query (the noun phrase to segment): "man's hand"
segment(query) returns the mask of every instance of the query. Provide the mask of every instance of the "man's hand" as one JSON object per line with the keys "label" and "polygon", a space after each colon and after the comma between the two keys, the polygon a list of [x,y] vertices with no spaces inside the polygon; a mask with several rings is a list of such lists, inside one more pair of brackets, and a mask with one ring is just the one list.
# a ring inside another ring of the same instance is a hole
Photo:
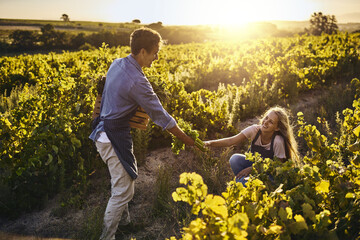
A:
{"label": "man's hand", "polygon": [[240,178],[249,176],[249,174],[250,174],[252,170],[252,166],[249,167],[242,170],[236,175],[236,179],[240,179]]}

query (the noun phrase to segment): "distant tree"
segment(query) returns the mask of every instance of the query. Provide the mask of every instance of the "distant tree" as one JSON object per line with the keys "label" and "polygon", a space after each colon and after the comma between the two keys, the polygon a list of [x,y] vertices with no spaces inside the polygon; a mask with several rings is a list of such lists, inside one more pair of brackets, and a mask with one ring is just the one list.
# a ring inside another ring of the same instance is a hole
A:
{"label": "distant tree", "polygon": [[329,15],[329,22],[328,26],[329,26],[327,30],[328,32],[326,33],[330,34],[337,33],[339,28],[338,29],[337,21],[335,15],[331,15],[330,17]]}
{"label": "distant tree", "polygon": [[306,31],[313,35],[321,35],[322,33],[331,34],[335,33],[338,31],[338,27],[336,23],[337,21],[334,15],[323,15],[322,11],[311,15],[310,24],[310,29],[306,29]]}
{"label": "distant tree", "polygon": [[140,24],[142,22],[138,19],[134,19],[133,21],[132,19],[132,23],[136,23]]}
{"label": "distant tree", "polygon": [[70,20],[68,15],[66,14],[62,14],[61,18],[59,19],[61,19],[65,22],[69,22]]}

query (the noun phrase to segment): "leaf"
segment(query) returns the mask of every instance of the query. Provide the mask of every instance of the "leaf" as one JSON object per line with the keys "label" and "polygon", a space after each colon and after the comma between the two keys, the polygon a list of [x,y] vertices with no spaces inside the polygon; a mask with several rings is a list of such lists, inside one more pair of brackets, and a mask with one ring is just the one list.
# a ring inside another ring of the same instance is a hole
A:
{"label": "leaf", "polygon": [[306,218],[308,218],[315,223],[316,220],[315,215],[315,211],[313,211],[312,207],[309,203],[305,203],[301,205],[303,206],[302,207],[305,219]]}
{"label": "leaf", "polygon": [[290,207],[286,207],[287,217],[288,219],[292,219],[292,217],[293,213],[291,208]]}
{"label": "leaf", "polygon": [[[306,226],[305,219],[304,220],[303,216],[297,214],[297,215],[294,216],[294,220],[295,218],[296,222],[301,223],[305,223]],[[307,230],[307,225],[306,228]]]}
{"label": "leaf", "polygon": [[[209,194],[206,198],[204,204],[207,209],[204,210],[204,214],[210,214],[211,211],[212,212],[213,212],[218,215],[219,215],[223,218],[227,218],[228,214],[228,213],[227,209],[225,205],[225,201],[222,197],[215,195]],[[209,212],[210,211],[207,210],[212,210]]]}
{"label": "leaf", "polygon": [[295,215],[295,217],[294,218],[296,222],[293,223],[289,225],[289,229],[290,229],[292,233],[297,234],[301,231],[303,230],[307,230],[308,228],[308,227],[303,216],[299,215]]}
{"label": "leaf", "polygon": [[184,188],[182,187],[180,187],[175,190],[177,191],[172,193],[172,197],[175,202],[180,201],[188,202],[189,200],[187,194],[188,196],[188,191]]}
{"label": "leaf", "polygon": [[21,176],[23,172],[25,169],[26,168],[18,168],[16,171],[17,176]]}
{"label": "leaf", "polygon": [[358,185],[360,185],[360,177],[359,177],[355,179],[354,178],[354,183]]}
{"label": "leaf", "polygon": [[228,219],[228,223],[229,229],[231,232],[231,228],[243,229],[246,230],[248,226],[249,222],[249,219],[246,213],[236,213],[236,214],[229,218]]}
{"label": "leaf", "polygon": [[187,232],[198,233],[202,230],[206,229],[206,224],[201,220],[203,219],[198,218],[194,220],[190,223],[188,228],[184,228],[185,231]]}
{"label": "leaf", "polygon": [[322,193],[328,193],[329,191],[329,181],[323,180],[321,180],[320,183],[317,183],[315,188],[317,192]]}
{"label": "leaf", "polygon": [[345,198],[350,198],[355,199],[356,198],[356,194],[354,193],[350,193],[350,192],[346,194]]}
{"label": "leaf", "polygon": [[318,214],[316,215],[317,225],[320,227],[326,227],[330,225],[332,221],[330,219],[330,215],[331,215],[329,210],[326,209],[324,210]]}
{"label": "leaf", "polygon": [[81,141],[75,137],[73,137],[71,138],[71,142],[76,148],[80,148],[81,146]]}
{"label": "leaf", "polygon": [[50,154],[48,154],[48,160],[45,164],[46,166],[50,164],[53,160],[53,156]]}
{"label": "leaf", "polygon": [[286,220],[287,222],[287,214],[284,208],[281,207],[278,212],[278,216],[280,217],[281,221],[285,222]]}
{"label": "leaf", "polygon": [[248,234],[246,230],[248,228],[249,220],[248,216],[244,213],[237,213],[228,219],[228,224],[227,222],[228,228],[228,233],[234,234],[235,238],[231,238],[229,239],[244,240],[248,239],[246,238]]}
{"label": "leaf", "polygon": [[272,226],[271,224],[269,228],[265,233],[265,235],[274,234],[276,234],[277,235],[282,233],[283,232],[282,230],[282,226],[281,226],[274,224]]}
{"label": "leaf", "polygon": [[360,125],[356,127],[353,131],[354,134],[358,137],[359,137],[360,131]]}
{"label": "leaf", "polygon": [[291,220],[293,215],[292,213],[292,209],[290,207],[286,207],[285,209],[281,207],[278,212],[278,215],[283,222],[285,222],[289,220],[290,218]]}
{"label": "leaf", "polygon": [[58,147],[54,145],[52,145],[52,148],[57,155],[58,153]]}

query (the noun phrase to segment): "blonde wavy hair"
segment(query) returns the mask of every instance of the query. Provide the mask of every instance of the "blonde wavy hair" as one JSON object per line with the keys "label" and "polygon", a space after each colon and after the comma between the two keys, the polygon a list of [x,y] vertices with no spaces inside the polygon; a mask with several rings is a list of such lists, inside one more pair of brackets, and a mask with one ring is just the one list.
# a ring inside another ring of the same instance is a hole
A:
{"label": "blonde wavy hair", "polygon": [[270,112],[274,112],[278,117],[278,125],[279,131],[277,131],[277,134],[281,135],[284,139],[285,143],[286,157],[287,159],[291,159],[299,164],[300,164],[300,160],[298,155],[298,146],[294,136],[293,130],[293,126],[290,124],[290,120],[289,119],[290,113],[285,109],[281,107],[277,106],[271,108],[265,112],[260,121],[262,125],[265,118]]}

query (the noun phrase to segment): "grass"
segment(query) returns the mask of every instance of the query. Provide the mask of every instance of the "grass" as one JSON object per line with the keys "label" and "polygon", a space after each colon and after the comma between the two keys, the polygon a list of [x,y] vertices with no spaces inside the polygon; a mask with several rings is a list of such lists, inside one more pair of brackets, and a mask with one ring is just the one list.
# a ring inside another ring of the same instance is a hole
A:
{"label": "grass", "polygon": [[105,209],[103,206],[95,206],[94,208],[90,209],[90,211],[86,213],[82,227],[78,233],[77,234],[76,239],[83,240],[98,240],[102,232],[103,220],[103,216]]}

